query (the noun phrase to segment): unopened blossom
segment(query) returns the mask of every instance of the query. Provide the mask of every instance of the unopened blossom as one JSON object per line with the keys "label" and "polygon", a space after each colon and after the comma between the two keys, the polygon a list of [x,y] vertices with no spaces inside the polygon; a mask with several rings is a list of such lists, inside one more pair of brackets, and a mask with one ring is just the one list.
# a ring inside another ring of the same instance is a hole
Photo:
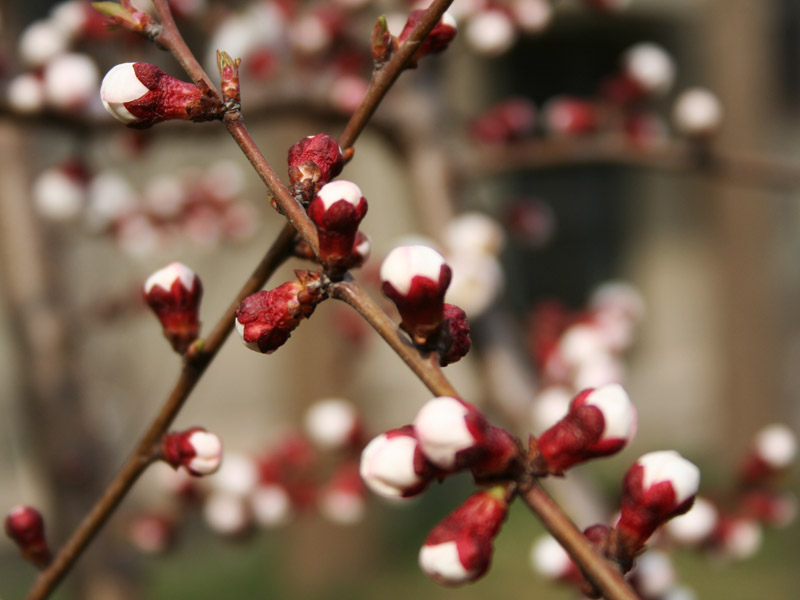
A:
{"label": "unopened blossom", "polygon": [[175,468],[182,466],[191,474],[197,476],[210,475],[218,470],[222,461],[222,443],[218,436],[198,427],[183,431],[170,433],[164,436],[162,443],[162,453],[165,461]]}
{"label": "unopened blossom", "polygon": [[465,356],[469,351],[471,347],[470,326],[465,313],[462,309],[457,306],[445,303],[444,308],[444,319],[443,332],[441,338],[442,349],[439,361],[440,366],[446,366],[456,362]]}
{"label": "unopened blossom", "polygon": [[254,520],[260,527],[269,528],[279,527],[289,522],[294,514],[294,509],[290,495],[284,486],[278,484],[262,483],[255,487],[249,497],[250,506]]}
{"label": "unopened blossom", "polygon": [[248,532],[252,525],[252,515],[244,499],[239,496],[219,491],[215,491],[206,498],[202,511],[205,522],[212,531],[220,535],[228,537],[238,537]]}
{"label": "unopened blossom", "polygon": [[675,569],[668,554],[657,550],[649,550],[637,559],[636,564],[629,577],[629,581],[636,592],[644,598],[662,598],[674,585],[676,581]]}
{"label": "unopened blossom", "polygon": [[530,99],[522,97],[513,97],[493,106],[474,119],[470,126],[470,133],[477,140],[488,143],[504,143],[523,138],[533,133],[537,114],[535,106]]}
{"label": "unopened blossom", "polygon": [[552,21],[553,13],[553,8],[548,0],[515,0],[509,5],[516,24],[522,31],[528,34],[538,34],[546,30]]}
{"label": "unopened blossom", "polygon": [[96,96],[99,79],[99,74],[97,66],[93,59],[86,54],[78,53],[66,53],[58,56],[49,61],[44,68],[43,76],[44,92],[47,102],[56,109],[67,111],[84,109]]}
{"label": "unopened blossom", "polygon": [[451,269],[452,277],[445,296],[447,302],[458,306],[463,309],[470,318],[476,318],[487,311],[497,299],[504,288],[505,278],[502,267],[498,258],[487,253],[453,253],[448,256],[448,265]]}
{"label": "unopened blossom", "polygon": [[6,92],[6,99],[11,109],[17,112],[25,114],[32,114],[42,111],[45,105],[45,97],[44,84],[40,76],[32,73],[24,73],[12,78],[9,82]]}
{"label": "unopened blossom", "polygon": [[48,61],[65,52],[69,44],[69,36],[53,22],[49,20],[37,20],[28,25],[20,34],[18,46],[18,52],[21,59],[28,67],[37,68],[44,66]]}
{"label": "unopened blossom", "polygon": [[543,120],[546,130],[553,135],[568,137],[585,135],[593,132],[598,128],[599,118],[596,107],[587,100],[564,96],[560,96],[550,99],[543,108]]}
{"label": "unopened blossom", "polygon": [[749,452],[743,461],[740,470],[740,478],[743,483],[750,485],[762,484],[767,479],[786,470],[794,462],[797,452],[797,438],[795,434],[788,426],[778,423],[763,428],[756,435]]}
{"label": "unopened blossom", "polygon": [[319,188],[341,173],[344,163],[341,149],[338,143],[329,135],[322,133],[306,137],[292,146],[288,153],[289,177],[294,193],[308,193],[309,198],[314,195]]}
{"label": "unopened blossom", "polygon": [[304,419],[305,429],[312,441],[326,450],[340,450],[350,448],[360,440],[362,429],[361,419],[355,406],[347,400],[336,398],[331,398],[316,402],[307,411]]}
{"label": "unopened blossom", "polygon": [[457,398],[444,396],[432,399],[421,408],[414,421],[414,427],[423,453],[429,461],[444,471],[452,471],[464,468],[472,469],[476,477],[502,473],[512,465],[519,455],[519,449],[513,437],[504,430],[491,425],[483,414],[475,407]]}
{"label": "unopened blossom", "polygon": [[384,294],[394,302],[402,319],[401,327],[418,343],[424,343],[437,332],[443,318],[444,304],[444,297],[452,276],[451,270],[441,255],[430,247],[419,245],[397,247],[388,254],[381,266],[380,275]]}
{"label": "unopened blossom", "polygon": [[359,472],[359,465],[348,462],[339,466],[322,490],[318,501],[320,513],[333,522],[344,525],[352,525],[362,520],[365,510],[365,486]]}
{"label": "unopened blossom", "polygon": [[449,586],[461,585],[475,581],[485,574],[490,565],[493,552],[493,543],[508,512],[508,504],[504,496],[504,489],[500,487],[475,493],[463,504],[435,526],[426,539],[419,553],[419,564],[424,573],[438,583]]}
{"label": "unopened blossom", "polygon": [[295,271],[301,280],[287,282],[271,290],[254,293],[244,299],[237,310],[235,317],[235,325],[245,344],[250,349],[267,354],[274,352],[288,340],[292,332],[304,318],[309,317],[322,299],[318,288],[315,284],[316,276],[310,273]]}
{"label": "unopened blossom", "polygon": [[478,212],[468,212],[459,215],[448,222],[442,232],[441,237],[448,254],[465,254],[469,255],[484,254],[495,256],[499,255],[505,243],[505,234],[501,225],[489,216]]}
{"label": "unopened blossom", "polygon": [[133,546],[141,552],[148,555],[159,555],[167,551],[172,545],[176,536],[176,529],[174,520],[165,515],[148,513],[135,516],[128,526],[128,537]]}
{"label": "unopened blossom", "polygon": [[[445,12],[437,23],[422,42],[416,51],[410,62],[410,66],[415,66],[418,60],[428,55],[437,54],[443,52],[449,45],[455,37],[457,33],[457,24],[455,18],[450,14]],[[408,38],[414,28],[422,18],[425,13],[425,10],[415,10],[409,16],[407,21],[398,38],[398,42],[402,43]]]}
{"label": "unopened blossom", "polygon": [[707,137],[716,133],[722,124],[723,116],[723,110],[721,102],[711,91],[701,88],[693,88],[683,91],[675,102],[672,115],[676,129],[682,134],[691,137]]}
{"label": "unopened blossom", "polygon": [[490,8],[477,13],[470,18],[465,31],[465,38],[470,47],[479,54],[492,57],[501,55],[508,50],[515,42],[518,35],[513,21],[507,12],[499,8]]}
{"label": "unopened blossom", "polygon": [[106,109],[114,118],[130,127],[143,129],[166,120],[181,120],[204,121],[220,118],[219,101],[205,92],[194,83],[181,81],[169,75],[157,66],[147,63],[138,62],[120,64],[111,69],[104,78],[100,90],[101,98]]}
{"label": "unopened blossom", "polygon": [[568,413],[563,419],[541,434],[536,442],[538,452],[537,467],[550,474],[561,474],[567,469],[577,464],[593,458],[605,456],[618,452],[632,439],[636,429],[636,411],[627,394],[619,384],[612,384],[601,387],[584,390],[572,400]]}
{"label": "unopened blossom", "polygon": [[661,95],[669,91],[675,78],[675,67],[673,59],[663,47],[650,42],[643,42],[633,46],[626,51],[623,57],[623,71],[641,89],[643,94],[652,95]]}
{"label": "unopened blossom", "polygon": [[422,453],[414,427],[407,426],[388,431],[378,436],[368,443],[362,452],[360,463],[360,475],[369,489],[380,496],[391,499],[412,497],[422,492],[437,474],[437,470]]}
{"label": "unopened blossom", "polygon": [[145,300],[155,313],[161,323],[164,334],[177,353],[183,354],[197,337],[200,325],[199,318],[199,306],[203,290],[202,284],[198,276],[188,267],[180,263],[176,262],[155,272],[146,280],[143,290]]}
{"label": "unopened blossom", "polygon": [[574,581],[580,578],[580,573],[570,556],[557,540],[550,535],[544,535],[536,540],[531,548],[530,557],[531,566],[537,572],[547,579],[555,581]]}
{"label": "unopened blossom", "polygon": [[72,161],[46,170],[35,178],[31,191],[32,199],[37,211],[42,217],[58,221],[68,221],[77,217],[87,201],[88,174],[85,168],[81,163]]}
{"label": "unopened blossom", "polygon": [[5,532],[17,545],[25,558],[36,566],[42,568],[48,565],[51,559],[51,555],[45,535],[43,518],[39,511],[32,507],[20,505],[13,508],[5,518]]}
{"label": "unopened blossom", "polygon": [[328,183],[321,187],[308,207],[308,215],[317,227],[319,235],[319,257],[323,264],[330,267],[348,267],[352,261],[352,255],[359,224],[367,212],[367,203],[359,187],[354,183],[344,180],[337,180]]}
{"label": "unopened blossom", "polygon": [[728,515],[720,518],[710,540],[710,544],[713,550],[720,558],[728,560],[746,560],[757,553],[763,542],[763,530],[760,524],[751,518],[734,515]]}
{"label": "unopened blossom", "polygon": [[700,477],[699,469],[675,451],[658,451],[649,453],[639,458],[624,476],[620,518],[612,531],[611,552],[622,566],[629,569],[635,556],[655,530],[672,518],[688,511],[691,507],[698,489]]}
{"label": "unopened blossom", "polygon": [[701,543],[709,537],[715,529],[719,519],[719,511],[709,500],[697,496],[692,506],[687,512],[672,519],[665,525],[665,530],[671,538],[682,544],[693,545]]}

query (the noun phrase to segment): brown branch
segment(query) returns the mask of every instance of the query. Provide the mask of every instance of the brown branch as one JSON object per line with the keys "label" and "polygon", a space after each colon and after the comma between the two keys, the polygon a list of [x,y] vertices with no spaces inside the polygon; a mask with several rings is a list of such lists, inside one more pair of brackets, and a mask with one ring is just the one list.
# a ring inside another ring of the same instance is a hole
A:
{"label": "brown branch", "polygon": [[603,595],[608,600],[640,600],[621,575],[611,564],[594,550],[583,535],[571,521],[534,479],[519,484],[518,492],[523,501],[542,522],[551,535],[562,545],[585,576]]}
{"label": "brown branch", "polygon": [[433,28],[450,5],[454,0],[435,0],[428,8],[425,14],[404,43],[400,45],[397,51],[385,65],[374,73],[365,98],[355,112],[340,136],[339,140],[340,146],[344,149],[350,148],[370,119],[379,104],[414,54],[424,39]]}
{"label": "brown branch", "polygon": [[343,281],[332,284],[332,297],[345,302],[354,308],[379,334],[421,380],[431,392],[438,396],[458,396],[457,392],[438,366],[438,358],[435,354],[428,357],[422,356],[406,337],[402,335],[397,327],[390,319],[350,276]]}
{"label": "brown branch", "polygon": [[798,162],[755,156],[683,140],[673,140],[651,147],[636,147],[618,135],[604,135],[565,139],[538,139],[518,142],[500,146],[472,146],[478,148],[456,161],[460,180],[466,181],[524,170],[562,167],[586,164],[608,164],[657,170],[681,174],[694,172],[734,183],[761,187],[794,188],[800,186],[800,166]]}

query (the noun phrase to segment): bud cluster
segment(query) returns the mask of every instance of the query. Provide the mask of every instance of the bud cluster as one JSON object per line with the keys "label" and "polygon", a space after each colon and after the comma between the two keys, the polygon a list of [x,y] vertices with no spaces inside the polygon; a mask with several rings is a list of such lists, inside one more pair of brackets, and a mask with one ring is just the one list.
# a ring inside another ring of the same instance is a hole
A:
{"label": "bud cluster", "polygon": [[445,304],[444,299],[452,277],[452,271],[443,256],[427,245],[399,246],[392,250],[383,261],[380,272],[383,293],[395,304],[401,318],[400,327],[410,336],[414,344],[423,352],[438,351],[441,366],[457,361],[467,353],[470,347],[469,326],[464,311],[454,305]]}

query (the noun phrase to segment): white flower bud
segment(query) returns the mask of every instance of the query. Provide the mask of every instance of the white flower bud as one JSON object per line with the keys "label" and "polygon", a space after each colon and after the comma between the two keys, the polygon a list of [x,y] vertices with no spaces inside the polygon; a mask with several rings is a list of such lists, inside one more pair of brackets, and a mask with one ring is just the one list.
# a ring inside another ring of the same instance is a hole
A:
{"label": "white flower bud", "polygon": [[669,91],[675,78],[675,66],[672,57],[660,46],[653,43],[645,42],[636,45],[627,50],[623,58],[624,68],[627,74],[643,88],[646,92],[654,94],[663,94]]}
{"label": "white flower bud", "polygon": [[192,433],[188,440],[190,445],[194,448],[196,455],[188,461],[187,466],[190,472],[202,475],[208,475],[217,471],[220,467],[222,460],[222,445],[221,441],[217,435],[204,431],[197,431]]}
{"label": "white flower bud", "polygon": [[326,211],[339,201],[343,200],[355,207],[359,205],[363,197],[361,190],[355,183],[344,180],[337,180],[324,184],[316,195],[322,202]]}
{"label": "white flower bud", "polygon": [[186,290],[191,290],[198,278],[194,271],[187,266],[179,262],[174,262],[161,269],[153,273],[146,281],[144,285],[144,291],[147,295],[156,285],[167,291],[171,290],[173,283],[178,279]]}
{"label": "white flower bud", "polygon": [[632,573],[637,583],[637,589],[645,598],[659,598],[674,586],[676,578],[675,570],[667,554],[654,550],[650,550],[638,558],[635,568]]}
{"label": "white flower bud", "polygon": [[481,11],[472,17],[468,23],[465,32],[466,40],[475,51],[486,56],[497,56],[508,50],[516,40],[517,34],[513,23],[509,17],[504,11],[493,9]]}
{"label": "white flower bud", "polygon": [[505,235],[502,228],[496,221],[481,213],[473,212],[460,215],[448,222],[442,234],[442,240],[449,254],[487,254],[496,257],[501,251],[505,241]]}
{"label": "white flower bud", "polygon": [[68,46],[68,40],[64,32],[53,23],[45,20],[40,20],[32,23],[21,33],[19,40],[19,55],[22,61],[30,67],[37,68],[42,66],[49,61],[66,50]]}
{"label": "white flower bud", "polygon": [[419,566],[428,576],[433,578],[438,582],[448,585],[458,585],[470,581],[473,573],[463,565],[459,556],[457,541],[449,541],[440,544],[432,545],[423,545],[419,554]]}
{"label": "white flower bud", "polygon": [[86,200],[86,187],[63,170],[59,168],[51,168],[39,175],[34,182],[32,189],[32,198],[38,213],[45,218],[62,221],[73,219],[78,215]]}
{"label": "white flower bud", "polygon": [[676,100],[673,111],[673,120],[678,131],[689,136],[700,136],[712,134],[718,130],[722,122],[723,116],[723,108],[718,98],[710,91],[700,88],[693,88],[685,91]]}
{"label": "white flower bud", "polygon": [[643,468],[642,488],[646,490],[657,483],[668,481],[671,485],[675,495],[675,504],[679,505],[696,494],[699,486],[700,472],[697,466],[685,459],[677,452],[672,450],[650,452],[637,459],[637,464]]}
{"label": "white flower bud", "polygon": [[410,291],[414,277],[425,277],[435,282],[439,281],[442,266],[446,264],[444,257],[432,248],[420,245],[402,246],[394,248],[386,257],[381,265],[380,276],[382,281],[390,283],[400,294],[407,295]]}
{"label": "white flower bud", "polygon": [[583,405],[594,406],[599,409],[603,416],[605,426],[600,441],[610,439],[621,439],[630,440],[635,434],[637,423],[635,409],[628,395],[620,384],[612,384],[599,387],[591,392]]}
{"label": "white flower bud", "polygon": [[358,428],[358,414],[352,403],[341,399],[330,399],[316,402],[307,412],[305,418],[305,428],[311,439],[320,446],[327,449],[340,449],[347,446],[351,441]]}
{"label": "white flower bud", "polygon": [[573,567],[572,561],[569,555],[555,538],[549,535],[545,535],[535,541],[531,549],[530,560],[532,566],[534,570],[550,580],[557,580],[566,576]]}
{"label": "white flower bud", "polygon": [[423,454],[434,464],[444,469],[454,468],[458,452],[474,447],[479,441],[469,428],[466,418],[470,413],[469,409],[458,399],[451,397],[438,397],[428,402],[421,408],[414,421],[414,425]]}
{"label": "white flower bud", "polygon": [[759,457],[772,467],[778,469],[785,468],[790,465],[796,456],[797,448],[797,440],[795,435],[791,429],[785,425],[781,424],[775,424],[762,429],[757,435],[755,439],[755,450]]}
{"label": "white flower bud", "polygon": [[228,453],[219,470],[208,480],[214,488],[229,495],[244,497],[252,493],[258,483],[259,475],[257,467],[254,461],[248,457],[240,454],[234,454]]}
{"label": "white flower bud", "polygon": [[103,104],[107,111],[115,118],[123,123],[132,123],[138,119],[123,105],[128,102],[134,101],[148,93],[148,89],[138,78],[134,69],[136,63],[130,62],[117,65],[107,73],[102,82],[100,93]]}
{"label": "white flower bud", "polygon": [[696,497],[692,507],[687,513],[678,516],[666,523],[666,529],[671,537],[682,544],[693,545],[702,542],[712,533],[718,522],[718,512],[712,503],[702,497]]}
{"label": "white flower bud", "polygon": [[360,475],[367,486],[375,493],[383,497],[393,499],[401,498],[409,490],[414,490],[424,484],[425,479],[417,473],[414,465],[418,442],[415,438],[409,435],[389,435],[385,433],[378,436],[368,443],[362,452],[360,463]]}
{"label": "white flower bud", "polygon": [[118,220],[130,214],[136,209],[138,202],[136,193],[126,179],[117,172],[108,170],[99,173],[90,181],[88,190],[87,225],[93,231],[102,231]]}
{"label": "white flower bud", "polygon": [[568,388],[557,386],[550,386],[539,391],[534,398],[531,407],[531,413],[533,425],[533,429],[538,432],[548,429],[562,419],[568,413],[571,400],[573,395]]}
{"label": "white flower bud", "polygon": [[515,0],[510,7],[518,25],[523,32],[530,34],[542,33],[550,24],[552,20],[553,12],[552,6],[548,0]]}
{"label": "white flower bud", "polygon": [[335,523],[346,525],[352,525],[361,521],[363,518],[365,510],[365,505],[363,497],[358,494],[340,490],[329,490],[325,492],[320,500],[319,508],[322,515]]}
{"label": "white flower bud", "polygon": [[38,112],[44,108],[45,102],[45,98],[44,85],[41,79],[31,74],[22,74],[10,80],[7,90],[7,100],[11,108],[16,111],[25,114],[30,114]]}
{"label": "white flower bud", "polygon": [[258,486],[250,496],[251,509],[256,522],[262,527],[271,528],[286,524],[291,518],[293,514],[292,501],[284,488],[278,485],[267,484]]}
{"label": "white flower bud", "polygon": [[232,536],[240,534],[247,530],[250,525],[250,515],[242,498],[236,495],[222,492],[215,492],[206,499],[203,508],[204,519],[211,530],[221,535]]}

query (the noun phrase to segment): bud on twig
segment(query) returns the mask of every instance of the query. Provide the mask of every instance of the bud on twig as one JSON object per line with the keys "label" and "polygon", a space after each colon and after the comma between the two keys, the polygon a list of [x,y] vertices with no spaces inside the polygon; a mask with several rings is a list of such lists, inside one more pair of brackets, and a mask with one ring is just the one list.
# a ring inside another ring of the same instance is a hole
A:
{"label": "bud on twig", "polygon": [[632,566],[634,558],[657,528],[673,517],[687,512],[691,507],[698,489],[700,477],[699,469],[675,451],[656,451],[642,456],[627,472],[623,481],[621,515],[611,534],[609,549],[610,553],[626,571]]}
{"label": "bud on twig", "polygon": [[441,469],[451,472],[463,468],[470,468],[478,479],[501,474],[509,469],[519,456],[519,448],[512,436],[502,429],[491,425],[483,414],[475,407],[459,399],[451,397],[438,397],[426,403],[415,417],[414,426],[423,453],[429,461]]}
{"label": "bud on twig", "polygon": [[797,452],[797,440],[793,431],[784,424],[773,424],[760,430],[755,437],[750,451],[743,461],[740,470],[739,478],[741,483],[746,486],[754,486],[762,484],[788,468],[794,460]]}
{"label": "bud on twig", "polygon": [[169,75],[157,66],[147,63],[138,62],[118,64],[106,74],[101,86],[101,98],[107,111],[119,121],[133,128],[144,129],[166,120],[191,120],[197,122],[219,119],[222,115],[220,100],[210,91],[192,83],[179,80]]}
{"label": "bud on twig", "polygon": [[10,511],[5,521],[5,532],[18,546],[26,559],[39,568],[44,568],[50,563],[51,555],[45,536],[43,517],[35,508],[28,506],[17,506]]}
{"label": "bud on twig", "polygon": [[227,105],[228,110],[234,109],[238,110],[241,100],[240,94],[239,71],[239,67],[241,63],[241,58],[234,59],[226,52],[217,50],[217,63],[220,74],[222,99]]}
{"label": "bud on twig", "polygon": [[386,17],[382,15],[377,20],[373,29],[371,39],[372,57],[375,70],[381,69],[386,62],[388,62],[397,50],[397,41],[389,31]]}
{"label": "bud on twig", "polygon": [[309,202],[322,186],[341,173],[344,163],[342,151],[338,143],[329,135],[323,133],[312,136],[308,136],[292,146],[288,153],[289,176],[293,193],[302,201]]}
{"label": "bud on twig", "polygon": [[422,452],[413,426],[408,425],[401,428],[388,431],[378,436],[368,443],[362,452],[360,464],[360,475],[371,491],[383,497],[393,499],[412,497],[422,492],[439,471],[428,461]]}
{"label": "bud on twig", "polygon": [[358,227],[367,210],[367,203],[357,185],[346,180],[338,180],[323,185],[308,207],[308,215],[317,227],[319,234],[319,257],[323,265],[328,269],[333,268],[337,271],[347,268],[352,262],[352,256]]}
{"label": "bud on twig", "polygon": [[[419,60],[425,56],[443,52],[453,40],[457,32],[457,26],[455,18],[446,11],[437,23],[421,43],[417,50],[407,64],[407,68],[415,68]],[[405,25],[398,38],[398,42],[402,44],[408,39],[412,31],[421,20],[426,10],[416,10],[411,12]]]}
{"label": "bud on twig", "polygon": [[499,486],[488,490],[479,492],[473,495],[461,506],[434,527],[428,536],[419,553],[419,563],[422,570],[438,584],[454,586],[475,581],[485,574],[490,565],[493,552],[493,543],[508,512],[508,505],[504,488]]}
{"label": "bud on twig", "polygon": [[195,427],[181,432],[175,432],[165,435],[162,441],[162,452],[164,460],[176,469],[181,466],[185,467],[190,474],[197,476],[210,475],[218,470],[222,461],[222,443],[218,436],[199,427]]}
{"label": "bud on twig", "polygon": [[545,432],[535,442],[535,448],[538,453],[533,462],[533,468],[541,474],[562,475],[565,470],[577,464],[593,458],[614,454],[623,448],[634,436],[636,428],[636,411],[627,394],[619,384],[611,384],[596,389],[592,388],[583,391],[572,400],[568,414]]}
{"label": "bud on twig", "polygon": [[287,282],[272,290],[258,292],[247,297],[243,300],[236,312],[235,326],[246,346],[253,350],[268,354],[272,353],[285,343],[302,320],[310,316],[320,301],[324,299],[319,284],[319,274],[305,271],[294,271],[300,280]]}
{"label": "bud on twig", "polygon": [[470,326],[465,313],[462,309],[457,306],[445,303],[444,306],[444,326],[442,332],[439,364],[443,367],[458,361],[468,353],[471,347]]}
{"label": "bud on twig", "polygon": [[93,2],[92,6],[108,18],[110,25],[124,28],[134,32],[142,34],[151,39],[156,36],[160,28],[160,24],[155,21],[147,14],[137,9],[130,0],[120,0],[119,3],[107,1],[97,2]]}
{"label": "bud on twig", "polygon": [[354,405],[346,400],[333,398],[315,402],[305,414],[305,428],[310,438],[321,447],[327,450],[343,450],[351,448],[358,444],[361,437],[362,427],[358,413]]}
{"label": "bud on twig", "polygon": [[198,317],[199,306],[203,290],[201,281],[193,271],[181,263],[175,262],[151,275],[145,282],[143,291],[145,300],[157,316],[162,326],[164,335],[177,353],[184,354],[198,335],[200,325]]}
{"label": "bud on twig", "polygon": [[415,344],[424,345],[432,336],[437,335],[444,315],[444,296],[452,276],[451,269],[440,254],[427,246],[417,245],[397,247],[388,254],[382,264],[380,272],[383,293],[394,302],[402,319],[401,328],[411,336]]}

